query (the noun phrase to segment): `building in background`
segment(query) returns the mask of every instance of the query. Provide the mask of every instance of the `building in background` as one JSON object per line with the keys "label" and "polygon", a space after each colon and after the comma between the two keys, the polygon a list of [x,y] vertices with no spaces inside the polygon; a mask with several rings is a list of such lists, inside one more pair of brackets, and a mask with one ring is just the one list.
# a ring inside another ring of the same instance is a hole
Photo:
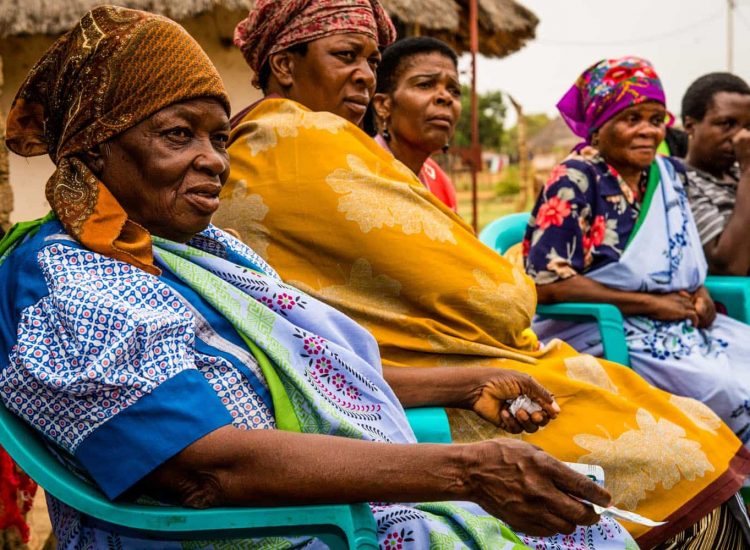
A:
{"label": "building in background", "polygon": [[[72,27],[87,10],[106,2],[102,0],[4,0],[0,6],[0,226],[7,228],[9,222],[42,216],[48,210],[43,187],[54,169],[48,157],[22,158],[8,152],[4,145],[5,117],[15,94],[29,70],[58,35]],[[235,111],[258,99],[261,93],[251,86],[249,70],[240,53],[231,43],[235,24],[245,16],[255,0],[112,0],[113,4],[160,13],[180,22],[202,46],[216,65],[225,82]],[[394,19],[400,37],[412,35],[429,35],[445,40],[460,52],[468,50],[468,0],[381,0],[384,6]],[[487,56],[502,57],[523,47],[526,42],[534,37],[538,19],[533,13],[513,0],[479,0],[480,52]]]}

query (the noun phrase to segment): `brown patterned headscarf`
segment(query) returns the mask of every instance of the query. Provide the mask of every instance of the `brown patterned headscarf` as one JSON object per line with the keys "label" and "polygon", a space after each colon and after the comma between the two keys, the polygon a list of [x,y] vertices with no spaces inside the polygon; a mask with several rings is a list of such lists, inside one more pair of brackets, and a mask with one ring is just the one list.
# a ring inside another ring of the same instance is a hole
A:
{"label": "brown patterned headscarf", "polygon": [[395,40],[396,32],[391,20],[378,0],[257,0],[255,8],[250,11],[248,17],[239,23],[235,29],[234,42],[241,50],[247,62],[256,75],[254,85],[258,86],[257,75],[270,56],[298,44],[337,34],[352,33],[364,34],[373,38],[382,47],[389,45]]}
{"label": "brown patterned headscarf", "polygon": [[93,251],[133,264],[151,273],[160,273],[153,261],[150,236],[147,230],[129,219],[127,214],[107,188],[79,158],[80,154],[108,141],[171,104],[201,97],[210,97],[218,99],[229,113],[229,100],[219,74],[203,50],[180,25],[164,17],[140,11],[104,5],[88,12],[73,29],[57,40],[31,70],[13,102],[7,122],[7,146],[22,157],[49,154],[57,168],[46,184],[46,196],[52,208],[69,234]]}

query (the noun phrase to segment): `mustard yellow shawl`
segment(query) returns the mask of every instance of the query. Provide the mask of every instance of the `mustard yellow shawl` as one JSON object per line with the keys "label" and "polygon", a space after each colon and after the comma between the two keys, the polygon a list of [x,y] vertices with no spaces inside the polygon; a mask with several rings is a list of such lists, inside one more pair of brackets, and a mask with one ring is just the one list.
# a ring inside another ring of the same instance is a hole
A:
{"label": "mustard yellow shawl", "polygon": [[[603,465],[615,504],[669,524],[655,529],[626,525],[644,546],[649,546],[683,530],[738,490],[750,468],[749,455],[728,428],[703,404],[654,389],[628,368],[579,354],[562,342],[552,342],[541,349],[529,328],[536,304],[535,286],[525,274],[479,242],[468,225],[426,190],[413,173],[352,124],[330,113],[314,113],[287,99],[266,99],[248,112],[230,137],[231,177],[222,194],[222,205],[214,220],[218,226],[237,230],[243,239],[273,265],[285,280],[341,310],[369,329],[379,341],[384,366],[465,366],[488,365],[528,372],[555,394],[563,410],[559,418],[537,433],[520,436],[563,460]],[[452,426],[457,441],[502,435],[471,413],[453,413]]]}

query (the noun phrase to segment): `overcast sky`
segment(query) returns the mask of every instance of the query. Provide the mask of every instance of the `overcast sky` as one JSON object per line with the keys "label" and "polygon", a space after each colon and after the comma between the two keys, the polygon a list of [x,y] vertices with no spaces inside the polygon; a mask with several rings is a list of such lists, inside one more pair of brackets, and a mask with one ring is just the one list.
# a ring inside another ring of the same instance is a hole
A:
{"label": "overcast sky", "polygon": [[[727,0],[519,0],[539,16],[536,38],[520,51],[502,59],[480,58],[478,64],[478,87],[480,91],[503,90],[513,94],[523,105],[527,113],[539,112],[556,113],[554,105],[584,69],[601,58],[637,55],[648,59],[653,63],[665,86],[669,111],[679,114],[681,97],[687,86],[697,77],[708,72],[727,69]],[[750,0],[736,0],[734,23],[734,72],[750,81]],[[471,66],[462,59],[462,69]]]}

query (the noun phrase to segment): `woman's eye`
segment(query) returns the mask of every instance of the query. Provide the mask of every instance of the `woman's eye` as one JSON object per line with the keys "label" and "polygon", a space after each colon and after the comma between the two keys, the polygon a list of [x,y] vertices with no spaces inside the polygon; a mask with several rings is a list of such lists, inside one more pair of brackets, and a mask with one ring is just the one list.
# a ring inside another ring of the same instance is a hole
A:
{"label": "woman's eye", "polygon": [[455,97],[460,98],[461,96],[461,92],[460,88],[450,88],[450,93]]}
{"label": "woman's eye", "polygon": [[429,89],[432,87],[432,83],[428,81],[426,82],[421,82],[417,83],[417,87],[421,89]]}
{"label": "woman's eye", "polygon": [[350,51],[344,51],[336,52],[336,56],[343,60],[347,62],[353,62],[356,56],[353,51],[349,50]]}
{"label": "woman's eye", "polygon": [[227,134],[218,134],[220,135],[216,135],[212,138],[215,143],[221,148],[226,148],[226,146],[229,140],[229,135]]}
{"label": "woman's eye", "polygon": [[169,137],[176,140],[186,140],[192,138],[192,132],[188,128],[182,127],[176,127],[178,128],[173,128],[167,131],[166,134]]}

